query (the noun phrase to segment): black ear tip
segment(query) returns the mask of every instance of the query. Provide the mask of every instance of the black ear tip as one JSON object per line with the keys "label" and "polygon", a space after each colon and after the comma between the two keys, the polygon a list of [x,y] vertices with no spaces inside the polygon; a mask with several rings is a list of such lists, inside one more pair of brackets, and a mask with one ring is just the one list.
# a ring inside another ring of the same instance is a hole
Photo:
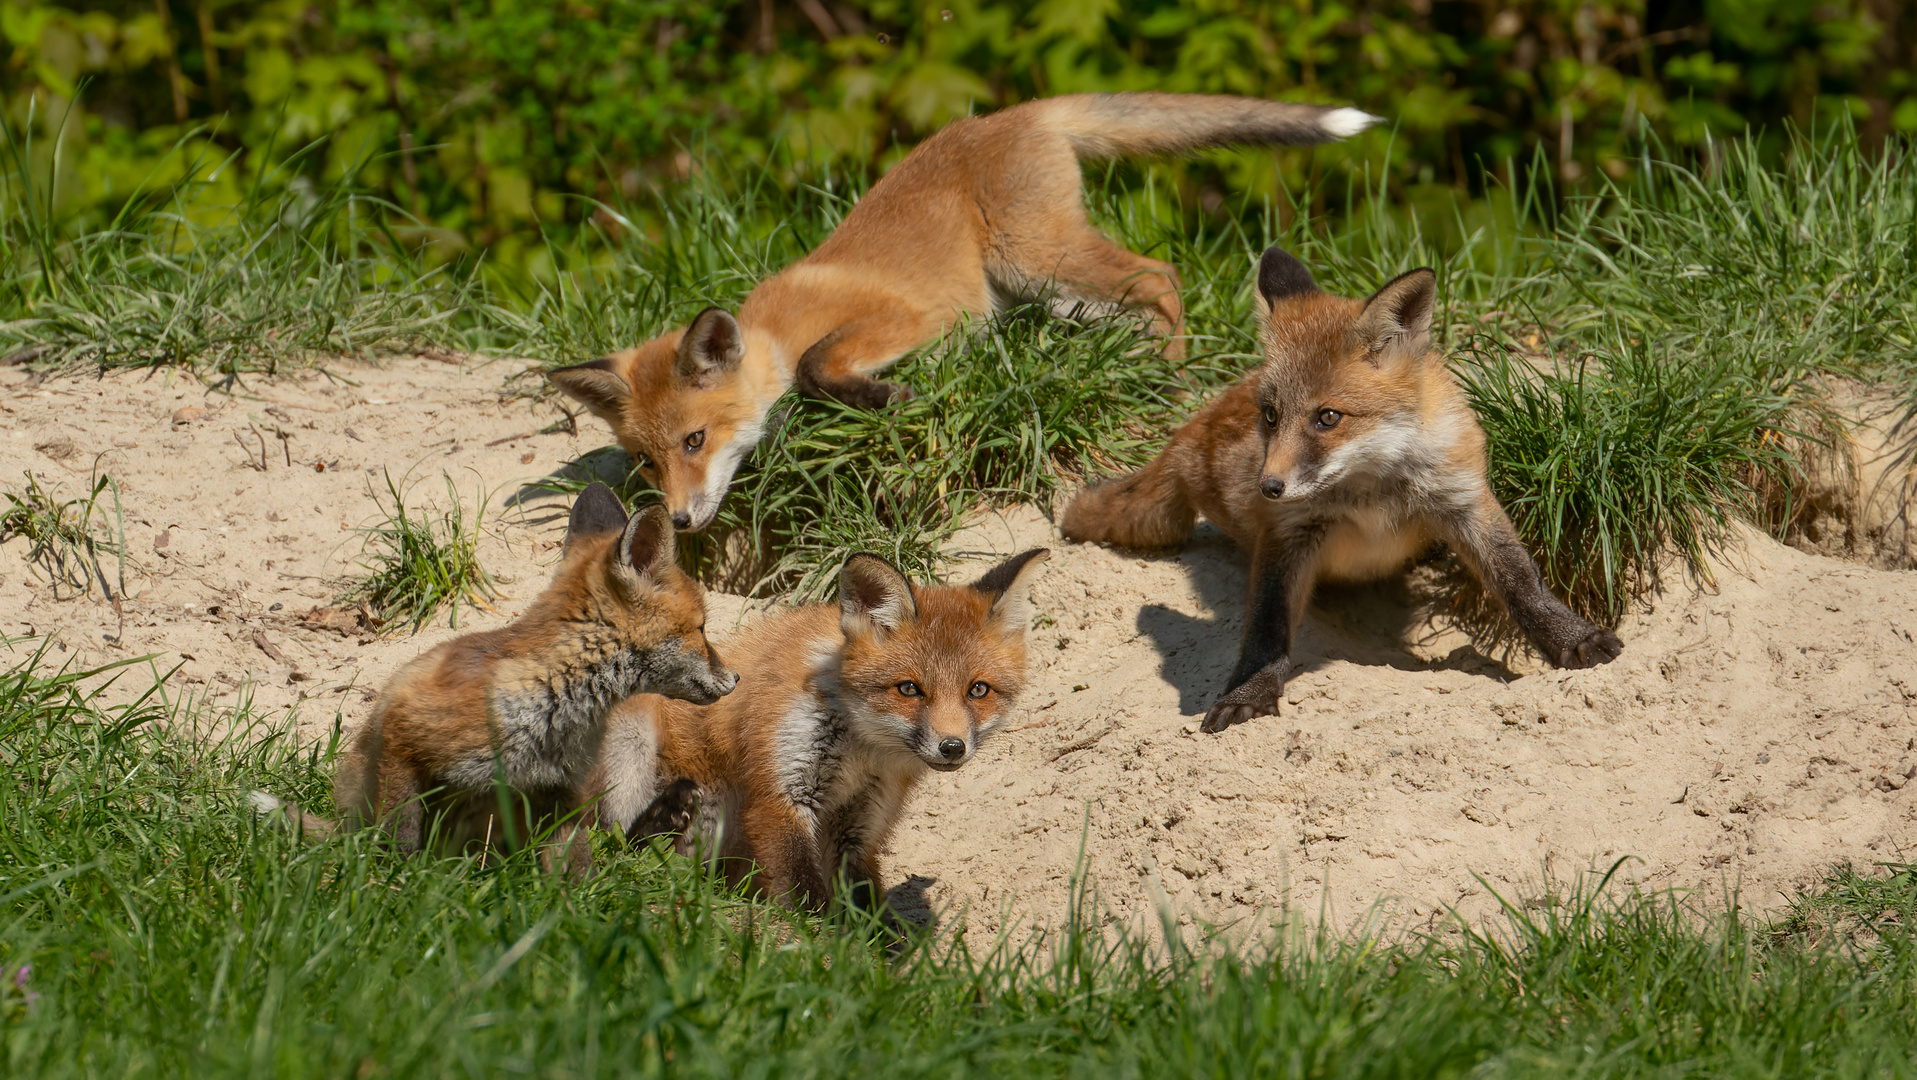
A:
{"label": "black ear tip", "polygon": [[1261,294],[1269,304],[1290,297],[1319,291],[1308,268],[1294,256],[1277,245],[1272,245],[1262,254],[1259,265],[1258,286]]}

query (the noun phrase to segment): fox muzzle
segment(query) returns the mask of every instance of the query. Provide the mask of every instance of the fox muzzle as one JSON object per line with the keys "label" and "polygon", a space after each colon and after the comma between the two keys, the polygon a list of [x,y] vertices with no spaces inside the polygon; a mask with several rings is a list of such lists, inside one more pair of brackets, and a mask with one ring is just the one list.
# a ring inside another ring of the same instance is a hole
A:
{"label": "fox muzzle", "polygon": [[1259,490],[1266,499],[1277,500],[1283,497],[1286,486],[1285,481],[1266,472],[1266,474],[1261,475],[1259,482]]}

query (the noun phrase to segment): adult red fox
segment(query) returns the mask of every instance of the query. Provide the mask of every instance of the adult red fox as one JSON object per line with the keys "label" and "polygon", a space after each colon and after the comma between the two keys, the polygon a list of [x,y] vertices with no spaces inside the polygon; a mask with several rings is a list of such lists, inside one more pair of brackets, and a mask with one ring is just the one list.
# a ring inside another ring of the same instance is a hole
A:
{"label": "adult red fox", "polygon": [[[338,824],[256,792],[252,802],[263,812],[284,812],[309,836],[378,824],[392,830],[401,850],[416,851],[435,835],[441,851],[459,851],[471,845],[518,847],[542,825],[582,805],[581,786],[598,762],[607,714],[631,693],[652,692],[698,702],[717,701],[737,684],[705,639],[704,590],[674,563],[675,535],[665,510],[657,505],[630,517],[607,486],[594,483],[583,492],[571,509],[563,556],[551,583],[518,620],[500,629],[463,635],[427,651],[395,674],[369,719],[355,732],[335,774],[335,800],[342,817]],[[581,870],[588,855],[580,820],[555,841]]]}
{"label": "adult red fox", "polygon": [[815,251],[753,289],[735,316],[709,307],[690,323],[622,353],[549,373],[557,386],[607,422],[643,477],[661,491],[679,529],[701,530],[715,517],[735,470],[756,443],[772,403],[796,382],[803,393],[869,408],[912,396],[908,388],[869,377],[913,349],[936,339],[964,316],[980,316],[1018,300],[1043,297],[1147,309],[1172,358],[1182,355],[1183,311],[1174,267],[1123,249],[1092,227],[1084,211],[1079,161],[1238,144],[1312,144],[1349,136],[1377,121],[1362,111],[1231,97],[1153,93],[1117,93],[1053,97],[954,122],[923,142],[877,183]]}
{"label": "adult red fox", "polygon": [[756,867],[759,891],[816,911],[827,906],[842,875],[851,892],[836,899],[875,911],[883,897],[878,855],[916,783],[928,770],[956,770],[1009,718],[1025,685],[1029,587],[1049,553],[1037,548],[1006,561],[969,586],[911,585],[899,571],[875,555],[854,555],[841,570],[839,604],[813,604],[766,618],[735,651],[742,677],[738,691],[705,708],[650,695],[633,697],[613,712],[596,789],[604,791],[598,821],[636,835],[681,829],[680,850],[704,849],[736,884]]}
{"label": "adult red fox", "polygon": [[1268,307],[1261,334],[1265,363],[1182,425],[1161,455],[1139,472],[1085,490],[1068,505],[1060,524],[1067,538],[1138,548],[1172,546],[1188,535],[1200,513],[1251,552],[1250,590],[1240,656],[1225,693],[1209,710],[1202,727],[1210,732],[1277,710],[1293,636],[1317,580],[1370,581],[1400,570],[1435,539],[1447,543],[1549,661],[1579,669],[1608,662],[1622,651],[1618,637],[1578,616],[1549,591],[1488,483],[1484,432],[1429,338],[1436,274],[1424,268],[1399,276],[1365,301],[1328,296],[1296,258],[1273,246],[1262,256],[1257,286]]}

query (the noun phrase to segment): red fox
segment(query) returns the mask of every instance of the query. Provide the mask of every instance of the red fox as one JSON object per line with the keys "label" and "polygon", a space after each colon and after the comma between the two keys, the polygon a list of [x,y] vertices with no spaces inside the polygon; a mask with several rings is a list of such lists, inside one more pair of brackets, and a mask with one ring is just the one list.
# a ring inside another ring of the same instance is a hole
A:
{"label": "red fox", "polygon": [[[581,787],[598,762],[607,714],[628,695],[647,691],[706,704],[725,696],[737,683],[705,639],[704,590],[674,564],[675,535],[663,507],[654,506],[629,518],[610,488],[595,482],[572,506],[562,559],[551,583],[520,618],[502,629],[466,634],[427,651],[395,674],[369,719],[355,732],[335,774],[335,800],[342,816],[338,824],[256,792],[252,802],[263,812],[283,812],[309,836],[378,824],[392,830],[402,851],[416,851],[436,834],[440,850],[458,851],[473,845],[519,847],[537,827],[582,805]],[[577,825],[556,839],[576,870],[583,870],[589,850]]]}
{"label": "red fox", "polygon": [[[633,835],[683,830],[680,850],[704,849],[736,884],[757,866],[756,887],[764,893],[816,911],[836,900],[876,913],[883,898],[878,855],[917,781],[929,770],[954,771],[972,758],[981,742],[1008,720],[1025,685],[1029,590],[1049,552],[1036,548],[1011,558],[968,586],[911,585],[897,569],[875,555],[854,555],[841,570],[839,604],[814,604],[767,618],[739,649],[741,688],[712,706],[701,707],[650,695],[634,696],[613,712],[595,790],[602,790],[598,821]],[[842,874],[850,895],[834,893]]]}
{"label": "red fox", "polygon": [[1314,144],[1355,134],[1378,120],[1358,110],[1205,95],[1116,93],[1055,97],[953,122],[922,143],[877,183],[815,251],[753,289],[735,316],[708,307],[689,324],[621,353],[549,373],[556,386],[608,422],[643,478],[660,490],[678,528],[698,531],[715,517],[737,466],[756,444],[772,403],[796,382],[803,393],[870,409],[913,396],[908,388],[869,377],[913,349],[937,339],[963,316],[981,316],[1019,300],[1044,297],[1147,310],[1170,358],[1182,356],[1183,311],[1173,266],[1123,249],[1092,227],[1084,211],[1079,160],[1174,152],[1234,144]]}
{"label": "red fox", "polygon": [[1161,455],[1139,472],[1084,490],[1067,506],[1060,527],[1068,538],[1140,548],[1172,546],[1188,535],[1200,513],[1251,553],[1250,589],[1240,656],[1225,693],[1209,710],[1202,726],[1208,733],[1277,710],[1293,636],[1317,580],[1371,581],[1401,569],[1435,540],[1447,542],[1546,658],[1562,667],[1581,668],[1609,662],[1622,651],[1618,637],[1580,617],[1550,592],[1487,481],[1486,436],[1430,339],[1436,274],[1418,269],[1390,281],[1367,301],[1333,297],[1319,290],[1307,268],[1274,246],[1261,259],[1257,286],[1268,307],[1261,334],[1265,363],[1182,425]]}

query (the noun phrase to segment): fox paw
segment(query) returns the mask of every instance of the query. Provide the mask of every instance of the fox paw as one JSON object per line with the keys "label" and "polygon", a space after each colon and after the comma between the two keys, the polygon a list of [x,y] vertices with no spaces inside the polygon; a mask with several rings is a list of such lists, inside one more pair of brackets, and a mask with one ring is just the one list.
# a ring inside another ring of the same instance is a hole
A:
{"label": "fox paw", "polygon": [[658,794],[650,805],[629,828],[627,834],[629,840],[635,842],[654,836],[678,836],[691,828],[699,808],[700,796],[698,785],[689,779],[682,778],[674,781]]}
{"label": "fox paw", "polygon": [[1200,729],[1207,733],[1217,733],[1258,716],[1277,715],[1279,697],[1282,690],[1282,678],[1268,668],[1261,670],[1220,698],[1207,713]]}
{"label": "fox paw", "polygon": [[1608,663],[1616,658],[1622,652],[1622,642],[1612,631],[1593,627],[1590,633],[1575,643],[1560,649],[1556,657],[1557,667],[1568,669],[1584,669]]}

